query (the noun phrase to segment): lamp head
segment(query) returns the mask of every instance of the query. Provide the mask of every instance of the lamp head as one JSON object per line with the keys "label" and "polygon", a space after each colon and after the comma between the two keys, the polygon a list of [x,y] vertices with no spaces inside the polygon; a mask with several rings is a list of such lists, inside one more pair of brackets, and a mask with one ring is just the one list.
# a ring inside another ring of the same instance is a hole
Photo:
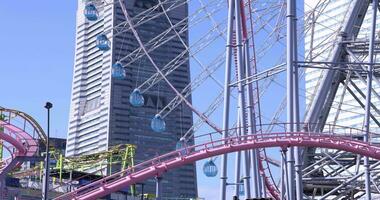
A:
{"label": "lamp head", "polygon": [[46,105],[44,107],[47,109],[49,109],[53,107],[53,104],[49,102],[46,102]]}

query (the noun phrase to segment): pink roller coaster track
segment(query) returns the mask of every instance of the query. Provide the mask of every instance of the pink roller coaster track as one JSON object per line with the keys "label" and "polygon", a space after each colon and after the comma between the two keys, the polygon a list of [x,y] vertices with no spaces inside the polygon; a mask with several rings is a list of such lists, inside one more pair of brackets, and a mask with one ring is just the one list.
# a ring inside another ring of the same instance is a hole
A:
{"label": "pink roller coaster track", "polygon": [[[35,120],[28,115],[22,112],[14,110],[2,108],[0,106],[0,113],[8,118],[7,120],[0,120],[0,140],[2,140],[3,146],[9,153],[9,157],[1,161],[0,174],[1,179],[9,172],[14,168],[20,166],[24,160],[28,160],[28,158],[32,158],[37,153],[38,147],[38,142],[27,132],[37,133],[44,136],[44,134],[41,128],[35,121]],[[18,118],[18,121],[14,120],[11,120],[11,118]],[[28,131],[26,129],[27,124],[30,125]],[[44,140],[46,138],[40,137]]]}
{"label": "pink roller coaster track", "polygon": [[[120,190],[128,186],[162,174],[166,172],[196,161],[215,156],[228,153],[245,150],[258,148],[279,147],[284,148],[294,146],[327,148],[341,150],[377,159],[380,159],[380,146],[367,143],[354,138],[363,134],[354,134],[350,133],[344,136],[333,133],[318,133],[302,132],[292,133],[283,132],[279,133],[272,133],[260,135],[251,135],[236,137],[232,137],[225,139],[213,141],[189,147],[186,148],[186,154],[183,150],[178,150],[155,158],[139,164],[132,168],[114,174],[79,188],[76,190],[56,198],[57,200],[76,199],[80,200],[91,199],[95,199]],[[277,193],[273,187],[266,187],[274,197]]]}

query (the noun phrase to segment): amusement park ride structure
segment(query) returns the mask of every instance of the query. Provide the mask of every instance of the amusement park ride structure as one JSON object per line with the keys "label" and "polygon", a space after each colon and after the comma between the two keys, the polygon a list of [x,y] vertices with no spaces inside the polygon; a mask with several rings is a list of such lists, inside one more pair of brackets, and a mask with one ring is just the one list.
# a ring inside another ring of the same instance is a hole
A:
{"label": "amusement park ride structure", "polygon": [[5,193],[5,176],[15,168],[20,167],[24,162],[29,161],[39,161],[35,156],[38,150],[38,139],[39,137],[42,141],[46,141],[46,137],[43,130],[34,119],[25,113],[15,110],[10,109],[0,108],[0,127],[0,137],[2,141],[2,146],[1,144],[2,151],[6,149],[6,152],[2,152],[2,158],[4,154],[5,155],[9,155],[7,157],[2,159],[1,162],[0,178],[1,184],[0,190],[1,198],[3,198]]}
{"label": "amusement park ride structure", "polygon": [[[380,134],[370,131],[371,119],[379,127],[378,117],[380,113],[371,100],[372,92],[377,99],[377,92],[372,85],[372,81],[380,82],[377,75],[379,64],[375,62],[375,56],[378,52],[378,43],[376,36],[376,20],[379,7],[377,0],[352,0],[350,6],[333,43],[327,47],[331,50],[328,61],[299,60],[298,41],[306,31],[312,30],[312,23],[305,23],[303,31],[297,31],[297,4],[295,0],[269,2],[257,8],[259,0],[227,0],[228,5],[223,7],[223,2],[198,0],[201,8],[194,10],[184,22],[172,23],[168,13],[174,12],[176,7],[185,5],[193,1],[175,0],[160,0],[147,6],[146,10],[132,18],[123,0],[114,1],[88,0],[84,14],[89,23],[97,21],[101,16],[101,10],[108,6],[119,6],[125,18],[125,23],[115,25],[111,30],[115,35],[127,32],[134,35],[139,46],[126,57],[119,60],[129,63],[123,66],[119,61],[112,66],[112,77],[119,79],[125,78],[124,68],[138,59],[146,59],[157,72],[134,90],[130,97],[130,103],[137,107],[144,105],[143,93],[162,80],[178,95],[164,107],[152,120],[151,126],[154,131],[159,133],[165,130],[165,117],[174,109],[182,104],[188,106],[199,119],[179,140],[174,151],[134,165],[132,153],[120,160],[125,163],[119,172],[115,172],[60,196],[55,199],[93,199],[102,197],[150,178],[156,178],[157,182],[156,198],[162,200],[160,174],[200,160],[210,158],[204,165],[203,169],[206,176],[213,177],[218,173],[214,157],[220,155],[220,200],[227,199],[227,185],[235,184],[234,198],[239,198],[241,186],[244,192],[244,199],[272,198],[277,199],[358,199],[362,197],[369,199],[380,192],[379,186]],[[37,138],[46,139],[43,131],[33,119],[24,113],[3,108],[0,113],[8,115],[1,119],[0,137],[3,142],[3,148],[9,151],[10,158],[2,160],[0,179],[24,161],[34,158],[37,151]],[[191,45],[181,42],[187,48],[182,55],[163,66],[151,57],[151,52],[175,37],[179,37],[183,30],[189,29],[204,19],[197,17],[199,13],[205,13],[204,18],[212,22],[213,27],[207,30],[205,35]],[[365,111],[364,129],[358,129],[325,123],[337,95],[338,88],[343,86]],[[279,110],[267,126],[262,121],[263,115],[260,104],[263,92],[270,83],[275,82],[274,77],[286,70],[286,104],[282,103]],[[303,74],[302,68],[319,68],[324,71],[310,105],[306,111],[304,123],[300,120],[300,78]],[[199,111],[187,98],[194,90],[202,85],[209,78],[223,89],[205,112]],[[176,90],[168,77],[182,62],[188,62],[189,57],[203,69],[183,91]],[[279,44],[286,37],[286,63],[259,71],[257,66],[261,57],[272,48],[268,46],[274,36]],[[144,44],[139,35],[138,26],[160,16],[165,16],[171,28]],[[206,66],[196,55],[219,37],[225,42],[225,50],[213,60]],[[278,147],[281,151],[280,177],[279,181],[273,177],[266,148]],[[359,39],[358,35],[368,8],[372,9],[370,33],[368,38]],[[103,33],[97,38],[96,47],[101,51],[108,51],[112,45]],[[221,128],[211,118],[212,113],[223,103],[223,122]],[[228,171],[229,153],[235,153],[234,180],[228,183]],[[261,31],[268,35],[259,52],[254,40]],[[205,134],[194,134],[203,124],[207,124],[214,132]],[[219,22],[216,18],[218,10],[228,10],[228,18]],[[14,123],[14,116],[20,117],[23,123],[32,125],[31,131]],[[216,77],[216,71],[224,64],[224,85]],[[352,82],[357,78],[367,85],[366,91],[362,91]],[[286,123],[277,122],[280,114],[286,105],[287,110]],[[193,146],[186,145],[189,139],[194,139],[197,143]],[[286,36],[281,32],[286,27]],[[99,155],[99,159],[110,161]],[[105,168],[100,167],[94,174]],[[322,5],[329,1],[320,1]],[[280,24],[286,20],[286,26]],[[275,25],[270,23],[275,18]]]}

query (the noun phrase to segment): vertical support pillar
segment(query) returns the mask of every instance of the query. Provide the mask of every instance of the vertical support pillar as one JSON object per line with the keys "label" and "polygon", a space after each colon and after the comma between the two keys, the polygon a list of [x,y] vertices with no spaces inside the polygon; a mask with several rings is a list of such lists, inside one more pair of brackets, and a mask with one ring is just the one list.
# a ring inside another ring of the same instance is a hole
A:
{"label": "vertical support pillar", "polygon": [[[294,107],[293,105],[294,125],[294,130],[297,132],[301,131],[300,130],[300,123],[299,100],[299,86],[298,67],[297,60],[298,62],[297,37],[297,23],[296,2],[291,5],[294,6],[293,11],[293,22],[292,26],[293,32],[292,36],[293,44],[293,70],[294,68],[293,75],[293,95],[294,95],[293,99]],[[302,167],[302,159],[300,156],[300,147],[294,147],[295,167],[295,171],[296,193],[296,199],[298,200],[302,200],[303,198]]]}
{"label": "vertical support pillar", "polygon": [[283,164],[284,170],[284,175],[285,179],[284,179],[283,183],[285,184],[285,190],[284,188],[285,194],[284,198],[288,200],[293,198],[290,197],[291,194],[291,191],[295,191],[290,189],[290,183],[286,178],[290,176],[288,174],[289,172],[287,162],[288,162],[287,159],[288,156],[287,155],[288,149],[284,148],[281,152],[282,152],[283,163],[284,165]]}
{"label": "vertical support pillar", "polygon": [[[375,40],[376,24],[377,12],[378,4],[378,0],[372,0],[372,15],[371,28],[371,32],[369,40],[369,62],[367,76],[367,89],[366,93],[365,114],[365,131],[364,142],[369,142],[370,120],[371,110],[370,112],[371,101],[373,69],[374,59],[374,44]],[[368,157],[364,157],[365,177],[365,183],[366,199],[369,200],[371,199],[371,188],[370,171],[369,159]]]}
{"label": "vertical support pillar", "polygon": [[280,187],[280,200],[284,200],[285,194],[285,183],[286,179],[285,174],[285,165],[286,163],[285,162],[284,153],[281,149],[280,151],[281,157],[281,170]]}
{"label": "vertical support pillar", "polygon": [[[294,22],[295,4],[295,0],[287,0],[287,47],[287,106],[287,121],[288,125],[287,128],[287,132],[291,133],[294,132],[294,108],[293,110],[294,104],[293,100],[294,96],[293,92],[294,88],[293,86],[294,84],[293,80],[294,78],[294,61],[293,63],[294,55],[294,28],[293,24]],[[287,192],[288,196],[288,199],[295,199],[295,186],[294,181],[295,183],[294,168],[294,150],[292,147],[287,150],[287,169],[288,173],[287,174],[288,188]]]}
{"label": "vertical support pillar", "polygon": [[[235,30],[236,40],[237,67],[238,95],[238,107],[240,110],[239,114],[240,120],[240,129],[242,129],[242,134],[245,135],[247,134],[247,124],[246,113],[247,115],[246,106],[246,99],[245,88],[241,80],[243,80],[245,75],[244,71],[243,52],[242,28],[241,7],[240,0],[235,0],[235,22],[236,32]],[[251,198],[250,187],[250,174],[249,151],[246,149],[243,153],[244,164],[243,167],[243,177],[245,196],[246,200]]]}
{"label": "vertical support pillar", "polygon": [[238,200],[239,194],[239,189],[240,185],[237,183],[240,183],[240,169],[241,157],[241,153],[239,150],[237,153],[236,151],[235,164],[235,181],[236,185],[234,193],[234,195]]}
{"label": "vertical support pillar", "polygon": [[252,149],[250,153],[251,153],[251,159],[252,177],[252,189],[253,187],[252,194],[252,198],[259,198],[261,197],[261,193],[259,185],[260,187],[261,183],[261,178],[258,169],[258,163],[257,163],[259,158],[258,156],[257,149]]}
{"label": "vertical support pillar", "polygon": [[[232,44],[234,12],[234,0],[229,0],[228,3],[229,7],[228,8],[228,20],[227,31],[226,54],[226,58],[225,75],[224,94],[223,129],[223,138],[228,138],[229,123],[230,89],[231,70],[232,56]],[[226,200],[226,194],[227,172],[227,154],[223,154],[221,157],[221,173],[220,180],[221,178],[220,185],[220,200]]]}
{"label": "vertical support pillar", "polygon": [[[251,82],[247,83],[246,90],[248,98],[247,100],[248,104],[247,106],[248,112],[248,130],[249,134],[257,134],[256,125],[256,117],[255,113],[254,104],[253,83]],[[260,183],[260,178],[258,168],[258,158],[259,160],[257,149],[252,149],[250,152],[251,158],[252,180],[253,187],[252,193],[252,197],[255,198],[259,198],[261,192],[259,187]],[[245,74],[245,78],[247,78],[253,75],[252,72],[250,61],[249,46],[249,44],[248,37],[244,43],[244,53],[245,69],[246,73]]]}
{"label": "vertical support pillar", "polygon": [[157,176],[155,179],[156,179],[156,200],[162,200],[162,177]]}
{"label": "vertical support pillar", "polygon": [[[240,177],[241,159],[241,151],[237,151],[235,155],[236,155],[235,160],[235,183],[236,185],[234,193],[234,199],[238,199],[239,198],[239,194],[240,184],[239,186],[240,181]],[[237,129],[237,136],[241,136],[241,129]],[[237,124],[239,128],[241,121],[240,123],[240,119],[238,116],[237,123]],[[239,117],[239,114],[238,115]]]}

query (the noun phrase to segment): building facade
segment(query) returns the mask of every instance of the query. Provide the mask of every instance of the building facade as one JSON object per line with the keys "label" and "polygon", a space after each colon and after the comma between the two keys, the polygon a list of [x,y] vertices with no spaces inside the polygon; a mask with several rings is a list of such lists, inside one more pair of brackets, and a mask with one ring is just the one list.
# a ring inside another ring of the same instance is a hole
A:
{"label": "building facade", "polygon": [[[305,59],[308,61],[328,61],[334,44],[336,39],[340,33],[346,16],[350,7],[354,1],[348,0],[338,0],[324,1],[304,0],[305,21],[305,27],[308,27],[305,32]],[[341,85],[338,90],[327,119],[327,124],[333,124],[361,129],[364,128],[364,110],[354,97]],[[305,73],[305,92],[307,108],[309,108],[311,102],[316,93],[322,77],[322,70],[314,68],[306,68]],[[372,11],[370,4],[358,36],[357,40],[368,40],[370,31],[370,18]],[[349,84],[350,89],[354,89],[353,83],[365,94],[366,86],[354,73],[351,77],[353,84]],[[379,99],[373,93],[371,101],[379,107],[380,103]],[[371,130],[376,131],[380,130],[376,124],[371,119]],[[380,89],[378,83],[374,80],[373,87],[380,94]],[[357,92],[355,92],[358,98],[364,103],[365,99]],[[368,58],[360,57],[366,63]],[[348,62],[355,62],[355,60],[348,60]],[[342,106],[338,106],[342,100]],[[377,19],[378,23],[380,18]]]}
{"label": "building facade", "polygon": [[[90,21],[86,19],[83,13],[86,5],[86,1],[78,0],[75,54],[68,136],[67,141],[66,156],[74,156],[94,153],[106,150],[112,146],[120,144],[133,144],[137,146],[135,161],[136,164],[167,152],[175,150],[176,143],[185,131],[191,127],[193,122],[192,111],[185,106],[181,106],[173,111],[165,118],[166,124],[166,130],[161,133],[154,132],[150,126],[151,120],[157,112],[176,96],[173,91],[162,81],[152,86],[144,95],[145,103],[143,107],[133,107],[129,102],[129,96],[135,88],[156,72],[152,65],[145,56],[132,62],[125,57],[139,47],[137,41],[131,31],[122,31],[113,28],[125,22],[125,18],[119,4],[115,0],[115,4],[95,3],[99,16],[96,21]],[[196,170],[195,165],[191,164],[170,172],[164,175],[162,180],[163,198],[176,197],[192,198],[197,197]],[[138,26],[137,31],[144,43],[147,43],[159,34],[171,27],[165,15],[160,14],[162,8],[151,11],[157,13],[157,17]],[[185,50],[179,38],[175,37],[149,53],[160,68],[164,66]],[[190,81],[190,71],[188,60],[181,65],[167,77],[180,92]],[[156,5],[159,1],[153,0],[134,0],[125,2],[129,13],[132,18]],[[167,13],[173,23],[184,21],[188,13],[188,7],[186,3]],[[126,77],[121,80],[113,78],[111,74],[112,65],[119,61],[124,65]],[[110,43],[110,48],[107,52],[99,50],[96,46],[96,37],[101,34],[106,35]],[[155,179],[144,182],[144,193],[155,193]],[[186,31],[180,35],[183,41],[188,42],[188,32]]]}

